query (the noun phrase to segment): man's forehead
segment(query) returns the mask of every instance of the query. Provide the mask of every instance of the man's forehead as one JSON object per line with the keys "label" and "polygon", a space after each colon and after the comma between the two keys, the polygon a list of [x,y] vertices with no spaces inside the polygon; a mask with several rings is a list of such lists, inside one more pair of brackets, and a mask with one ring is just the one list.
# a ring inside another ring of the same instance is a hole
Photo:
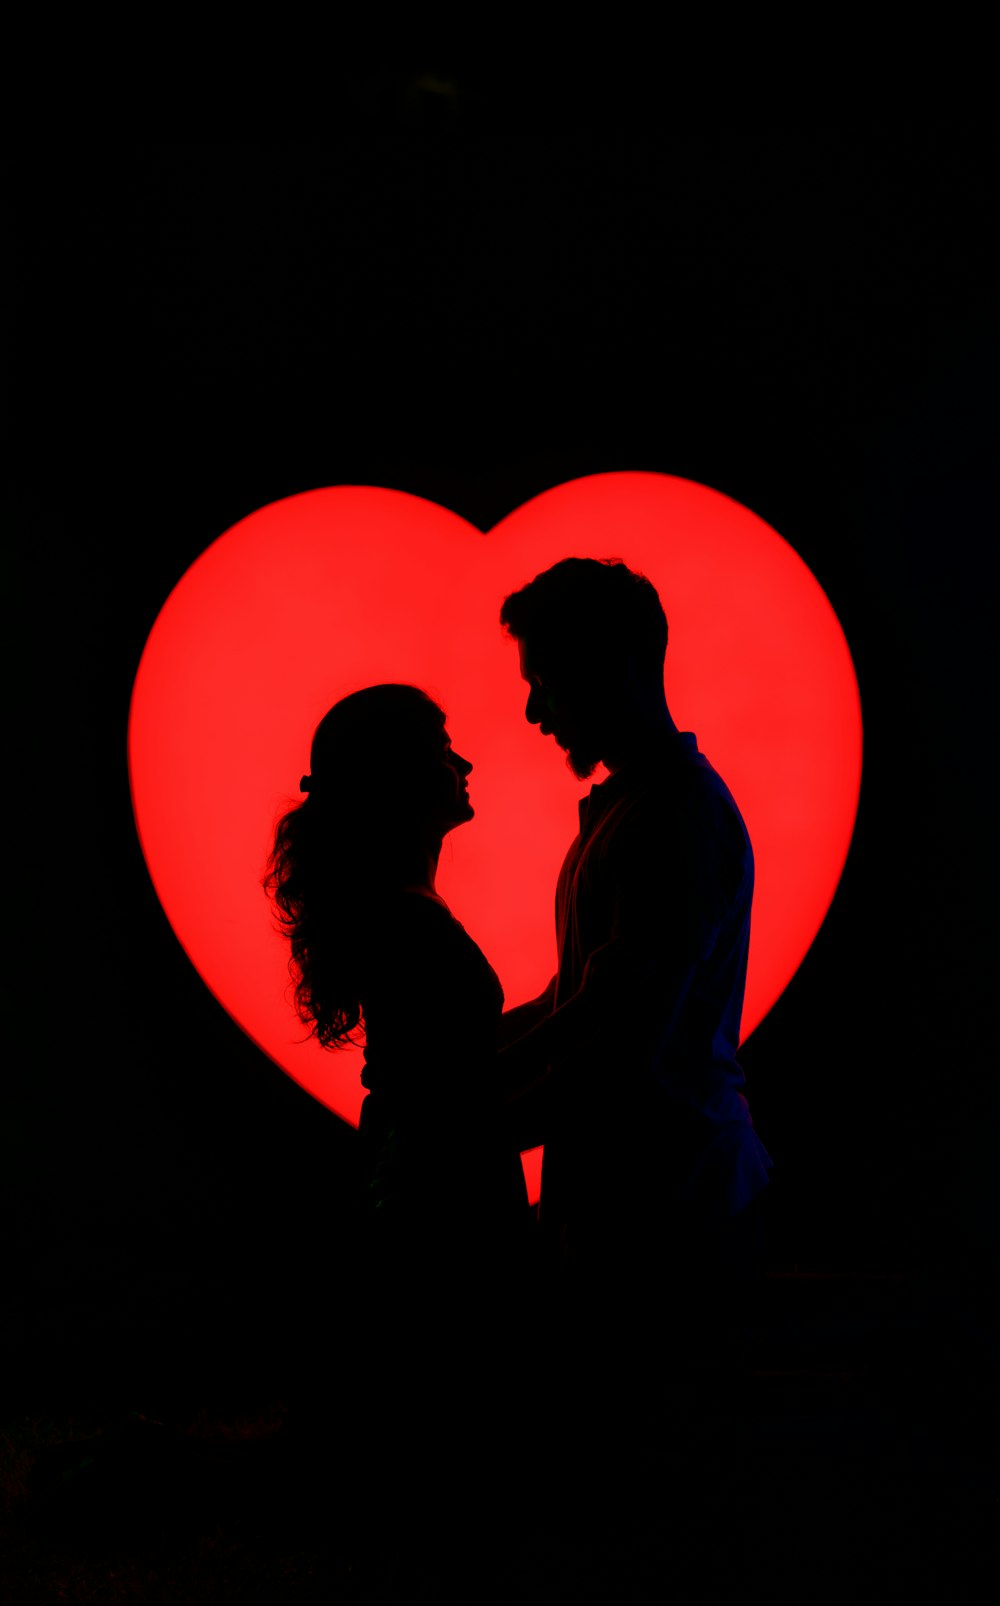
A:
{"label": "man's forehead", "polygon": [[574,680],[580,678],[591,666],[593,656],[591,651],[581,651],[580,647],[563,640],[540,647],[538,643],[518,638],[520,673],[525,680],[565,681],[568,677]]}
{"label": "man's forehead", "polygon": [[529,643],[522,638],[518,640],[520,670],[524,679],[529,680],[534,679],[551,678],[560,666],[560,654],[552,649],[540,649],[536,642]]}
{"label": "man's forehead", "polygon": [[520,671],[523,678],[529,679],[538,672],[535,657],[525,640],[519,638],[517,642]]}

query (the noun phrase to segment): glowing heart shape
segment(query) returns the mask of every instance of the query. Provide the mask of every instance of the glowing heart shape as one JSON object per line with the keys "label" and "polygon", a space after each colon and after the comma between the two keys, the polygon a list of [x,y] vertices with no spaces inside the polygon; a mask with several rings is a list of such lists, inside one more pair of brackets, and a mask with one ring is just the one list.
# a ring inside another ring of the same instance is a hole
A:
{"label": "glowing heart shape", "polygon": [[670,626],[665,685],[672,713],[722,773],[741,805],[756,850],[757,880],[743,1038],[761,1021],[799,967],[830,905],[847,855],[859,799],[862,746],[860,701],[851,655],[833,609],[815,578],[790,545],[758,516],[717,491],[672,475],[624,472],[589,476],[552,488],[513,511],[486,535],[452,512],[406,493],[362,485],[308,491],[261,508],[224,533],[199,557],[167,597],[145,644],[132,692],[128,743],[133,809],[149,874],[175,934],[210,990],[260,1048],[316,1098],[356,1126],[362,1097],[360,1051],[324,1052],[308,1037],[291,1009],[287,953],[260,885],[274,818],[296,799],[314,727],[332,701],[363,684],[398,679],[421,685],[444,706],[455,746],[475,764],[469,787],[477,818],[445,839],[438,889],[493,963],[511,1006],[540,992],[555,968],[554,891],[559,865],[577,829],[577,801],[593,782],[576,781],[553,742],[525,723],[516,649],[497,623],[502,598],[565,555],[617,557],[647,574],[659,590]]}

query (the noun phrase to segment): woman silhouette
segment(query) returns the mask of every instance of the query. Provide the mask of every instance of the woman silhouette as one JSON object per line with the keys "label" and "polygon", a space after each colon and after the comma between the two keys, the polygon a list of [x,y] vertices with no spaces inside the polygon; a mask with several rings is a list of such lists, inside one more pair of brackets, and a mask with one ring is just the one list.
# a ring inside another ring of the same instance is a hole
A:
{"label": "woman silhouette", "polygon": [[502,1120],[494,1069],[504,990],[489,962],[435,889],[436,871],[444,837],[474,816],[466,781],[473,766],[452,748],[443,711],[424,691],[406,684],[379,684],[354,692],[332,706],[315,729],[303,800],[277,821],[264,884],[288,943],[296,1012],[325,1049],[364,1043],[359,1132],[362,1182],[355,1240],[362,1278],[350,1320],[366,1324],[359,1344],[373,1388],[391,1415],[411,1410],[416,1402],[500,1399],[514,1372],[535,1228],[519,1154]]}

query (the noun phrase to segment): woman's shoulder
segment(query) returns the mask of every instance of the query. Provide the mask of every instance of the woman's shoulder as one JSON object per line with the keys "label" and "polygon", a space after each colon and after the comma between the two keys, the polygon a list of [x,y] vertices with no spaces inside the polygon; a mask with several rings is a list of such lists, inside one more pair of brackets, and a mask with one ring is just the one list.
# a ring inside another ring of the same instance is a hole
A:
{"label": "woman's shoulder", "polygon": [[436,894],[419,887],[404,887],[396,891],[386,902],[386,915],[395,917],[417,925],[432,924],[439,927],[445,924],[457,924],[448,904]]}
{"label": "woman's shoulder", "polygon": [[365,912],[363,923],[366,945],[385,950],[400,946],[409,950],[415,942],[434,944],[460,928],[446,903],[434,895],[417,888],[402,888],[381,894],[370,902]]}
{"label": "woman's shoulder", "polygon": [[500,984],[483,953],[451,911],[446,902],[418,889],[401,889],[369,905],[365,919],[366,933],[361,946],[368,1001],[374,1010],[380,1000],[389,1000],[397,1014],[402,997],[432,998],[445,988],[454,1007],[459,999],[481,1000],[481,986],[487,986],[491,1001]]}
{"label": "woman's shoulder", "polygon": [[396,890],[394,896],[412,903],[414,899],[425,905],[430,905],[450,912],[444,899],[438,894],[428,888],[416,884],[402,887]]}

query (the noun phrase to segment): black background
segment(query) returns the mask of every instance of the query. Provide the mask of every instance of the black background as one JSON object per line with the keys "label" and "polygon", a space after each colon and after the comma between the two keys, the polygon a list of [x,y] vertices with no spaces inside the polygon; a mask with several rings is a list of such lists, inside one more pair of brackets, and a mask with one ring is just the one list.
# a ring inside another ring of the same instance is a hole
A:
{"label": "black background", "polygon": [[989,755],[994,620],[996,285],[989,221],[996,168],[991,134],[972,124],[675,130],[651,117],[613,130],[549,95],[511,107],[487,76],[389,73],[362,78],[334,107],[325,144],[65,144],[9,161],[10,456],[6,473],[9,800],[8,1031],[3,1164],[8,1200],[7,1344],[19,1375],[70,1378],[131,1365],[141,1376],[278,1355],[316,1299],[341,1335],[351,1326],[336,1289],[354,1132],[285,1079],[221,1010],[179,948],[150,885],[132,823],[124,741],[132,679],[159,606],[195,556],[242,516],[287,494],[344,481],[391,486],[438,500],[484,529],[531,495],[571,477],[614,469],[656,470],[705,482],[755,510],[795,547],[833,602],[855,659],[865,725],[865,763],[856,833],[836,900],[798,975],[743,1050],[753,1111],[777,1164],[774,1264],[979,1280],[995,1268],[995,817]]}

